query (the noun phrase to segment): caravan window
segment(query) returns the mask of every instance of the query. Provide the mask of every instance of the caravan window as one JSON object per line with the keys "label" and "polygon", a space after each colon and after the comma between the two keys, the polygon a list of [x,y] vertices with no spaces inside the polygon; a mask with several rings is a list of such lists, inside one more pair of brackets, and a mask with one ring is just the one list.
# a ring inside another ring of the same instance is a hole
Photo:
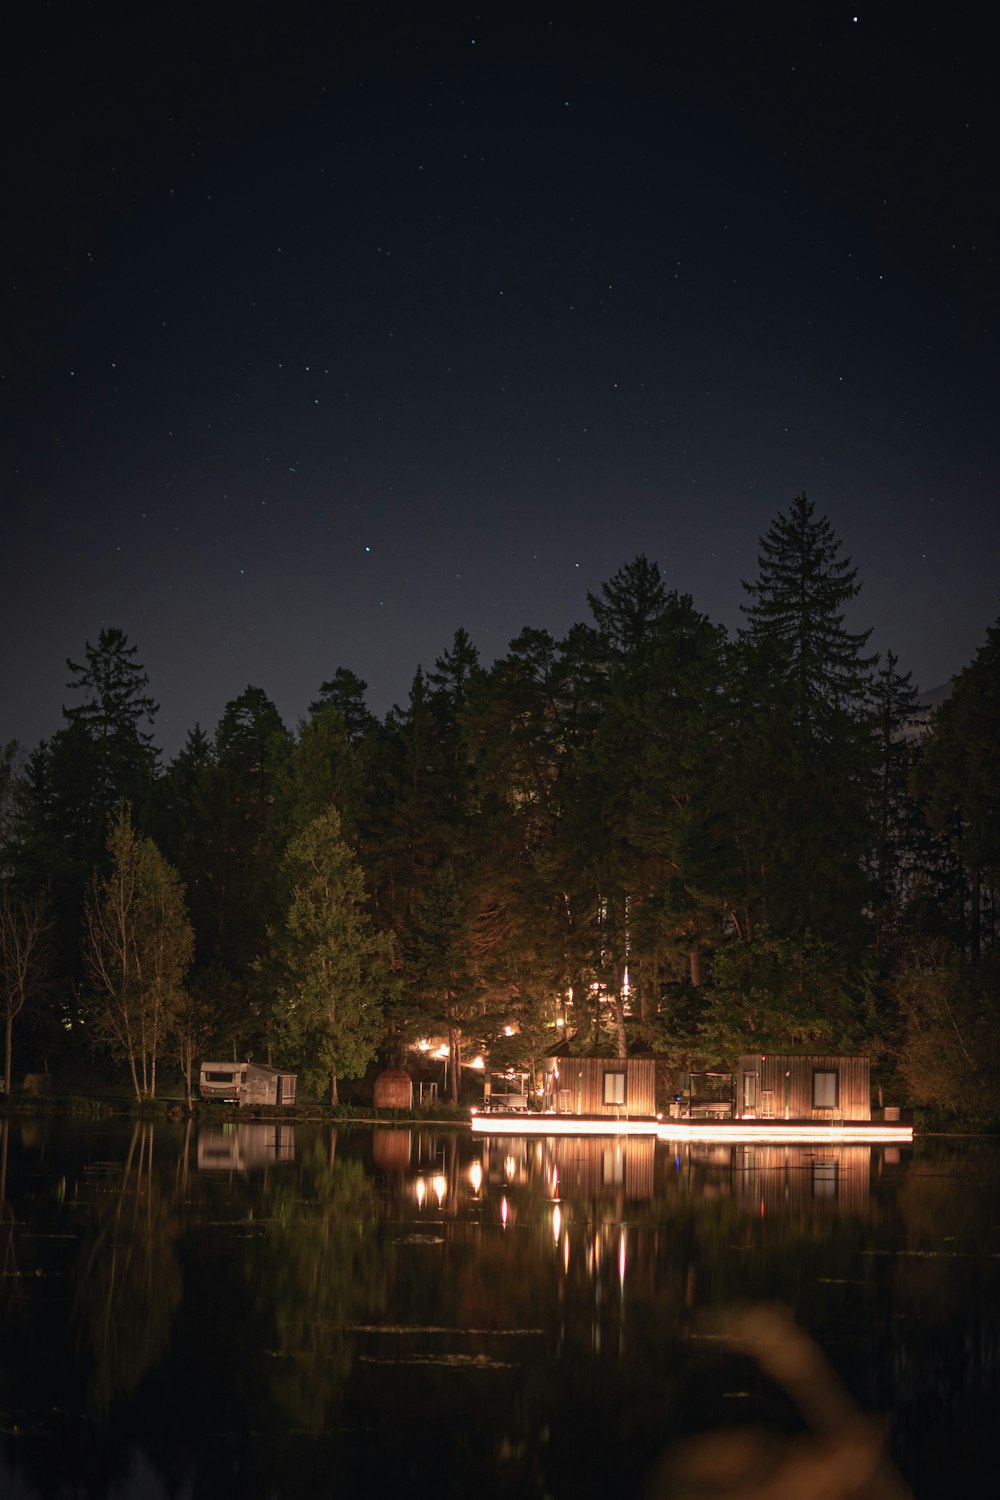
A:
{"label": "caravan window", "polygon": [[236,1080],[237,1074],[233,1071],[225,1071],[227,1072],[205,1070],[204,1076],[205,1082],[227,1084],[232,1083]]}

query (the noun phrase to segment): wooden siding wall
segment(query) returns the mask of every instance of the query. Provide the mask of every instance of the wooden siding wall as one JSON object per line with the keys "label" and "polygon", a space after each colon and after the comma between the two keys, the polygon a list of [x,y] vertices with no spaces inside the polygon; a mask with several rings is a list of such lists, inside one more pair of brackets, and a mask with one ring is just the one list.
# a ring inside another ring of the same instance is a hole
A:
{"label": "wooden siding wall", "polygon": [[[653,1059],[625,1059],[560,1057],[544,1059],[543,1068],[547,1082],[554,1070],[559,1069],[554,1095],[555,1109],[560,1113],[614,1117],[651,1117],[656,1114],[655,1091],[655,1063]],[[604,1104],[604,1080],[606,1073],[626,1073],[625,1102],[622,1106]]]}
{"label": "wooden siding wall", "polygon": [[[870,1066],[868,1058],[821,1055],[771,1055],[749,1054],[740,1057],[734,1083],[734,1118],[786,1119],[786,1088],[788,1099],[787,1118],[791,1120],[835,1120],[866,1121],[871,1118]],[[813,1108],[813,1075],[816,1070],[836,1072],[839,1078],[837,1108]],[[744,1073],[757,1074],[755,1107],[747,1110],[744,1103]]]}

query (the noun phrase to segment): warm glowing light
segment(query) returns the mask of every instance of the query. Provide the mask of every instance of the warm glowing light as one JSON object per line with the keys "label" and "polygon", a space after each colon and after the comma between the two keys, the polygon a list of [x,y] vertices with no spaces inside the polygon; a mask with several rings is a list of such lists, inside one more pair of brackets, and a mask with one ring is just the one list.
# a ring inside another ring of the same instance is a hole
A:
{"label": "warm glowing light", "polygon": [[469,1179],[472,1189],[475,1194],[479,1193],[482,1185],[483,1175],[482,1167],[480,1161],[475,1161],[471,1166],[469,1170]]}
{"label": "warm glowing light", "polygon": [[448,1058],[450,1055],[448,1044],[442,1043],[436,1050],[434,1054],[437,1058],[444,1059]]}
{"label": "warm glowing light", "polygon": [[485,1070],[485,1062],[482,1055],[477,1055],[466,1065],[472,1069]]}
{"label": "warm glowing light", "polygon": [[426,1038],[422,1038],[417,1043],[417,1050],[425,1053],[430,1050],[430,1043]]}
{"label": "warm glowing light", "polygon": [[624,1287],[626,1268],[626,1232],[623,1227],[620,1232],[619,1241],[618,1268],[620,1287]]}
{"label": "warm glowing light", "polygon": [[506,1196],[503,1196],[501,1203],[501,1209],[500,1211],[502,1224],[505,1229],[507,1224],[509,1211]]}
{"label": "warm glowing light", "polygon": [[415,1194],[418,1207],[422,1209],[426,1194],[426,1185],[423,1177],[419,1176],[416,1181],[415,1188]]}
{"label": "warm glowing light", "polygon": [[564,1235],[563,1244],[563,1262],[564,1272],[568,1273],[570,1261],[570,1235],[568,1229]]}
{"label": "warm glowing light", "polygon": [[503,1029],[503,1033],[506,1037],[510,1037],[515,1034],[515,1030],[514,1026],[510,1024],[506,1024]]}
{"label": "warm glowing light", "polygon": [[562,1224],[562,1215],[560,1206],[557,1202],[553,1207],[552,1222],[552,1226],[554,1241],[558,1244],[561,1232]]}
{"label": "warm glowing light", "polygon": [[754,1122],[740,1123],[723,1123],[668,1121],[659,1126],[658,1139],[670,1142],[694,1141],[704,1143],[733,1143],[762,1142],[783,1144],[806,1143],[895,1143],[913,1141],[912,1126],[885,1126],[878,1123],[846,1125],[829,1124],[769,1125]]}
{"label": "warm glowing light", "polygon": [[439,1208],[442,1204],[447,1190],[447,1182],[444,1174],[436,1174],[432,1180],[432,1187],[437,1197]]}
{"label": "warm glowing light", "polygon": [[612,1117],[593,1119],[582,1119],[578,1116],[534,1113],[522,1114],[506,1117],[495,1114],[484,1114],[471,1117],[471,1127],[474,1132],[503,1135],[567,1136],[651,1136],[657,1133],[659,1122],[655,1119],[632,1120]]}

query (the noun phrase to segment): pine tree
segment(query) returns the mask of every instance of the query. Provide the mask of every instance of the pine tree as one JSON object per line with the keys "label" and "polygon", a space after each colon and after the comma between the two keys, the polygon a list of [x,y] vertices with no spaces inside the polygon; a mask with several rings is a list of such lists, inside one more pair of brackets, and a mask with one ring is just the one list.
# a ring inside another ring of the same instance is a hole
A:
{"label": "pine tree", "polygon": [[649,637],[668,605],[670,596],[664,584],[659,568],[643,554],[639,554],[633,561],[617,571],[612,578],[603,584],[598,595],[588,592],[587,599],[599,633],[613,655],[624,657],[637,650]]}
{"label": "pine tree", "polygon": [[933,714],[916,782],[929,825],[947,840],[964,870],[964,888],[959,894],[959,915],[962,939],[973,962],[979,961],[983,947],[995,941],[996,890],[1000,880],[1000,622],[989,628],[986,641],[973,660],[955,679],[950,695]]}
{"label": "pine tree", "polygon": [[877,657],[862,655],[871,632],[851,633],[844,625],[845,608],[861,591],[849,558],[839,558],[840,546],[826,517],[816,519],[812,503],[802,494],[793,500],[786,514],[780,514],[760,542],[758,581],[742,585],[754,602],[742,609],[750,621],[750,637],[773,648],[775,667],[789,684],[796,720],[802,730],[820,729],[821,721],[831,709],[851,710],[867,702],[871,670]]}
{"label": "pine tree", "polygon": [[761,540],[758,581],[744,585],[753,602],[744,608],[750,622],[735,655],[738,722],[734,725],[729,794],[747,877],[748,937],[762,920],[780,936],[810,930],[857,953],[864,936],[862,914],[869,897],[862,861],[871,843],[871,790],[875,753],[868,714],[873,657],[863,655],[869,632],[850,632],[844,624],[844,611],[861,589],[849,559],[839,558],[840,544],[826,518],[815,519],[813,505],[801,494]]}
{"label": "pine tree", "polygon": [[97,645],[85,644],[85,662],[66,661],[74,677],[67,688],[84,695],[83,701],[62,710],[68,724],[82,727],[97,750],[98,778],[97,791],[105,812],[127,801],[137,804],[147,796],[156,769],[157,753],[153,745],[153,732],[142,727],[146,722],[151,726],[159,707],[148,693],[149,677],[136,659],[138,647],[128,645],[124,631],[108,626],[100,631]]}
{"label": "pine tree", "polygon": [[332,708],[341,718],[348,741],[354,746],[359,745],[367,735],[377,727],[378,722],[368,708],[365,700],[369,684],[348,669],[338,666],[332,679],[321,684],[318,697],[309,706],[310,715],[315,716],[324,710]]}

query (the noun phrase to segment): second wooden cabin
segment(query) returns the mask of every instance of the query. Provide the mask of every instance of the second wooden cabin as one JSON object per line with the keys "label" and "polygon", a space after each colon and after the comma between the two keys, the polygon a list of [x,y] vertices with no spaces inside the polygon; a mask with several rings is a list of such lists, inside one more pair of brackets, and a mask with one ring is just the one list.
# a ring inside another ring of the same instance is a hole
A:
{"label": "second wooden cabin", "polygon": [[739,1057],[734,1082],[733,1118],[743,1120],[859,1122],[871,1120],[870,1064],[868,1058],[831,1055],[746,1054]]}

